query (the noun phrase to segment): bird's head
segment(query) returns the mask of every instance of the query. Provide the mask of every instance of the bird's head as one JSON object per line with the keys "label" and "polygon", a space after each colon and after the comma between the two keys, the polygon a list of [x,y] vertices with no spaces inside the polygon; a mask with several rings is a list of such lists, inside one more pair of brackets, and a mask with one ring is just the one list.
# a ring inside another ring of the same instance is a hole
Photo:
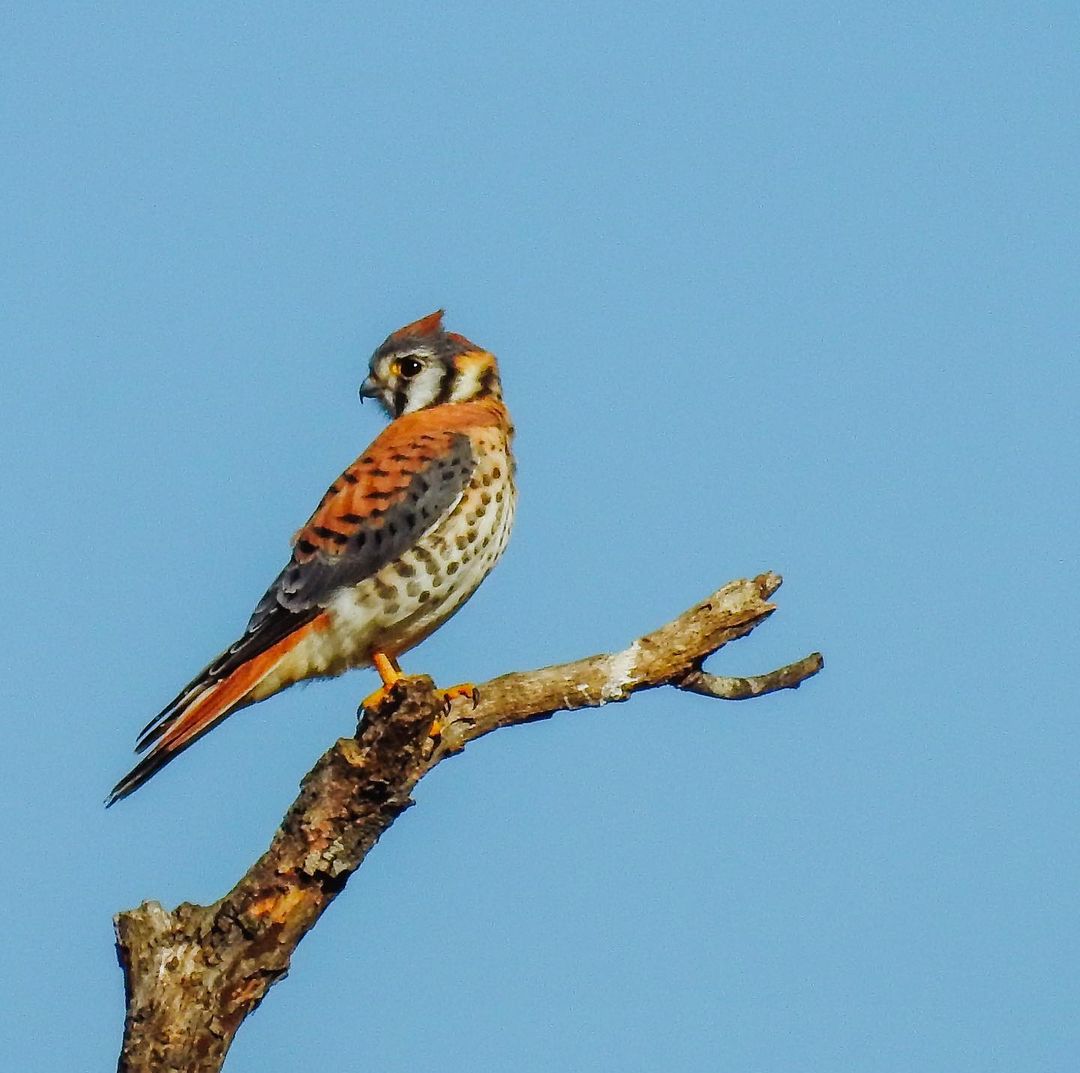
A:
{"label": "bird's head", "polygon": [[442,325],[443,310],[439,310],[392,333],[372,356],[369,374],[360,388],[360,397],[377,399],[392,417],[443,404],[464,402],[486,397],[501,398],[501,387],[495,356],[458,334],[446,332]]}

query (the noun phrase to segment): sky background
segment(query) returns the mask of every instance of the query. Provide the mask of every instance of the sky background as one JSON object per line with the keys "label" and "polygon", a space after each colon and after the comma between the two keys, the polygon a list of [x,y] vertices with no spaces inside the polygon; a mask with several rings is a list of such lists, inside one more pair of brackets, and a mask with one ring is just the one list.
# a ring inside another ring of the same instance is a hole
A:
{"label": "sky background", "polygon": [[711,663],[719,673],[758,673],[821,648],[827,669],[800,690],[737,705],[666,691],[494,735],[438,769],[298,952],[290,975],[238,1033],[227,1073],[285,1073],[330,1053],[338,1070],[992,1073],[1075,1070],[1080,1059],[1078,625],[1080,18],[1075,4],[546,3],[8,5],[0,19],[3,516],[8,545],[0,736],[7,922],[0,971],[0,1052],[11,1070],[112,1069],[124,1012],[110,917],[144,899],[214,901],[261,852],[304,775],[376,683],[370,671],[292,691],[230,720],[132,798],[106,813],[101,799],[130,763],[135,733],[243,624],[323,490],[381,429],[381,416],[355,396],[371,350],[396,326],[445,305],[448,325],[497,352],[519,433],[520,515],[507,557],[467,609],[405,662],[447,684],[618,648],[733,578],[773,569],[785,575],[778,615]]}

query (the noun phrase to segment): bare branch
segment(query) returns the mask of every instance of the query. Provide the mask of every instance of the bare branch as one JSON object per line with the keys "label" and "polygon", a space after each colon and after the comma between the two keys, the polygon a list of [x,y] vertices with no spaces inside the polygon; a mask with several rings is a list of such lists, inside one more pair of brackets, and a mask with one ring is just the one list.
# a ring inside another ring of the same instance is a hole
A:
{"label": "bare branch", "polygon": [[795,662],[762,675],[746,677],[731,677],[714,675],[701,670],[692,671],[672,684],[678,688],[705,696],[721,699],[734,700],[750,699],[768,693],[786,689],[796,689],[808,678],[818,673],[824,666],[823,654],[815,652]]}
{"label": "bare branch", "polygon": [[508,674],[480,685],[478,705],[456,699],[448,712],[428,677],[406,679],[394,687],[376,712],[363,712],[356,738],[340,739],[313,767],[267,850],[227,896],[207,907],[184,903],[171,913],[152,901],[116,917],[117,946],[127,991],[127,1016],[119,1073],[217,1073],[238,1027],[288,968],[292,953],[395,818],[413,803],[409,795],[418,781],[439,762],[492,730],[573,710],[625,700],[636,691],[665,685],[726,699],[741,699],[798,685],[823,667],[819,653],[756,678],[723,678],[701,671],[703,660],[731,641],[747,635],[776,609],[767,600],[782,584],[779,575],[765,574],[754,579],[731,582],[671,622],[617,652],[533,671]]}

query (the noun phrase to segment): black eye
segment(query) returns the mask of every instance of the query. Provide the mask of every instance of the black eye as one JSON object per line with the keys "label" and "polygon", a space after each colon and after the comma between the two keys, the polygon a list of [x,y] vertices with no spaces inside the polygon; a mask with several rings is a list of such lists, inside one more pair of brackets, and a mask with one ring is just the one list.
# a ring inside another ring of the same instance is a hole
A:
{"label": "black eye", "polygon": [[410,378],[418,374],[422,367],[422,363],[415,357],[408,356],[401,359],[398,364],[398,370],[400,375],[405,378]]}

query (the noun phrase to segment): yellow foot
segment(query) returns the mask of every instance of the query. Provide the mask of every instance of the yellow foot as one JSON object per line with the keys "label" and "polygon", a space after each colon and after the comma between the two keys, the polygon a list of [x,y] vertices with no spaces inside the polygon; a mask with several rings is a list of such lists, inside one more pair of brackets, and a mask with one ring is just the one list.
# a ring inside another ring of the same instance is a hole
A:
{"label": "yellow foot", "polygon": [[[406,677],[395,659],[377,651],[372,656],[372,664],[378,672],[383,684],[361,702],[361,707],[370,711],[376,710],[386,699],[394,685]],[[474,709],[479,701],[479,692],[473,683],[463,683],[438,692],[443,702],[445,712],[449,713],[453,701],[461,697],[470,698]],[[429,733],[431,737],[441,736],[442,723],[437,719],[433,724]]]}
{"label": "yellow foot", "polygon": [[391,686],[382,686],[362,700],[360,707],[372,711],[378,708],[386,699],[390,690]]}
{"label": "yellow foot", "polygon": [[372,663],[379,674],[382,681],[382,686],[367,697],[361,702],[361,707],[370,711],[379,707],[386,698],[391,688],[405,676],[401,670],[396,660],[380,652],[375,652],[372,656]]}
{"label": "yellow foot", "polygon": [[462,683],[439,691],[444,701],[447,711],[454,700],[461,697],[466,697],[471,699],[473,708],[476,707],[479,701],[479,692],[476,686],[471,683]]}
{"label": "yellow foot", "polygon": [[[449,714],[453,700],[462,697],[470,698],[474,709],[479,701],[479,693],[475,685],[468,683],[463,683],[438,692],[443,702],[445,714]],[[440,738],[444,724],[437,718],[433,723],[428,733],[431,738]]]}

